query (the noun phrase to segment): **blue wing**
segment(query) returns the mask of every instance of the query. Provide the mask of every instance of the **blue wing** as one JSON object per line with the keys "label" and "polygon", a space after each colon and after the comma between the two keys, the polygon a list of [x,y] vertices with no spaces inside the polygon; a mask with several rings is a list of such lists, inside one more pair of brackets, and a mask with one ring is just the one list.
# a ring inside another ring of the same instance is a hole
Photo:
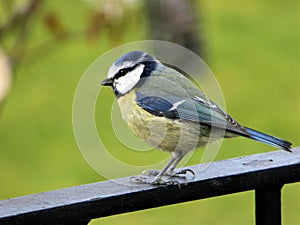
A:
{"label": "blue wing", "polygon": [[177,119],[186,120],[219,128],[223,129],[232,133],[244,136],[249,137],[249,135],[244,128],[240,125],[228,115],[224,113],[222,109],[212,102],[204,100],[198,97],[186,99],[181,99],[174,97],[171,99],[165,99],[160,97],[154,96],[146,96],[142,94],[137,93],[136,101],[139,106],[145,110],[157,116],[163,116],[172,119]]}
{"label": "blue wing", "polygon": [[137,103],[140,107],[154,115],[159,116],[164,116],[166,117],[176,119],[174,118],[179,118],[179,116],[176,110],[171,110],[173,104],[166,100],[162,98],[154,96],[146,96],[137,93]]}
{"label": "blue wing", "polygon": [[152,96],[146,96],[137,92],[137,104],[144,109],[149,112],[157,116],[162,116],[173,119],[179,119],[186,120],[203,124],[213,127],[224,129],[228,132],[250,138],[254,140],[262,142],[276,147],[281,148],[287,151],[291,151],[291,143],[289,142],[273,136],[242,126],[233,119],[228,115],[219,107],[211,101],[206,101],[198,97],[190,99],[178,99],[174,98],[170,100],[167,100],[160,97]]}

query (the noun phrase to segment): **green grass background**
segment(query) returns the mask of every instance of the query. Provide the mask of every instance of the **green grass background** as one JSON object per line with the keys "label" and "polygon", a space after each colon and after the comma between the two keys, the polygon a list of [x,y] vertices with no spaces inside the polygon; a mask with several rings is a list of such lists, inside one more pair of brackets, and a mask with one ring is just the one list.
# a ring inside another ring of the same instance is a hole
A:
{"label": "green grass background", "polygon": [[[120,38],[111,40],[110,34],[104,30],[98,41],[88,43],[80,38],[75,38],[63,43],[54,42],[49,49],[27,56],[14,77],[14,85],[8,98],[1,110],[0,125],[0,199],[4,199],[39,192],[99,181],[103,179],[88,166],[77,148],[72,128],[72,103],[77,84],[85,70],[96,58],[112,48],[128,42],[147,39],[147,20],[141,7],[138,12],[132,12],[129,18],[129,24]],[[300,86],[299,73],[299,2],[294,0],[286,1],[273,0],[235,1],[203,0],[197,5],[202,26],[201,34],[205,42],[207,55],[207,63],[214,72],[222,88],[226,103],[227,111],[236,119],[245,125],[292,141],[295,146],[299,146],[300,122],[299,94]],[[246,224],[254,224],[254,191],[246,192],[185,203],[94,220],[92,224]],[[57,12],[66,25],[75,29],[81,29],[84,25],[87,7],[82,1],[63,0],[46,1],[45,8]],[[216,160],[270,151],[275,148],[241,138],[225,140]],[[300,224],[300,184],[284,185],[282,196],[283,210],[283,224],[290,225]],[[47,40],[50,37],[40,21],[36,21],[30,37],[29,49]],[[201,149],[190,159],[189,164],[199,163],[201,155]],[[107,103],[112,102],[114,96],[107,90]],[[156,152],[158,158],[164,153]],[[113,132],[107,136],[114,136]]]}

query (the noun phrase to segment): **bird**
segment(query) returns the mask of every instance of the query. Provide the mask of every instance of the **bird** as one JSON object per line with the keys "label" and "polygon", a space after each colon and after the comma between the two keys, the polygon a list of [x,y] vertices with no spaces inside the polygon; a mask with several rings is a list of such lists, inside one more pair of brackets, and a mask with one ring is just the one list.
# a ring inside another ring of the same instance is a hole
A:
{"label": "bird", "polygon": [[178,164],[187,153],[195,150],[221,138],[230,138],[240,136],[254,140],[291,152],[291,142],[269,135],[241,125],[220,107],[206,96],[197,86],[180,71],[161,62],[153,56],[143,51],[134,50],[121,56],[110,66],[107,76],[101,83],[101,85],[111,87],[116,97],[123,119],[131,129],[136,136],[142,139],[147,143],[157,149],[170,153],[172,157],[162,170],[149,170],[144,172],[143,175],[149,175],[148,177],[142,176],[135,181],[150,184],[173,184],[172,179],[167,179],[191,172],[194,176],[194,172],[189,169],[184,169],[177,171],[175,169]]}

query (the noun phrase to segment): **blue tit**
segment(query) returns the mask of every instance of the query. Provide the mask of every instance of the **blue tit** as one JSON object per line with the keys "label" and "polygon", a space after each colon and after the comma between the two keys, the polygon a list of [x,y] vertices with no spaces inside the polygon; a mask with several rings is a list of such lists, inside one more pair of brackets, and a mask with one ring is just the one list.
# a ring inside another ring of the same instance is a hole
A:
{"label": "blue tit", "polygon": [[111,86],[117,98],[117,101],[124,120],[136,135],[152,146],[172,154],[172,158],[162,170],[157,172],[150,170],[151,175],[155,175],[153,179],[145,179],[141,182],[155,184],[162,184],[166,183],[162,176],[171,177],[193,171],[185,170],[175,172],[175,168],[182,158],[189,152],[206,145],[210,142],[224,137],[227,138],[241,136],[268,144],[287,151],[291,151],[291,143],[287,141],[243,126],[226,113],[216,104],[207,98],[195,84],[178,71],[163,64],[154,57],[142,51],[132,51],[120,57],[109,69],[107,78],[100,84],[106,86]]}

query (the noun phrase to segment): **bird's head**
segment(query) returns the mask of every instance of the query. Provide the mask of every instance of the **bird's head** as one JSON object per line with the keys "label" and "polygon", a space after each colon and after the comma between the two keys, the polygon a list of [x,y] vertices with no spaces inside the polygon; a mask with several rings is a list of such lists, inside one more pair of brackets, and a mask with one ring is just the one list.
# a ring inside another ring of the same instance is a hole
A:
{"label": "bird's head", "polygon": [[127,53],[119,58],[115,63],[113,63],[108,72],[107,78],[101,82],[101,85],[107,86],[111,86],[117,96],[121,96],[131,91],[139,82],[141,78],[150,76],[153,70],[155,70],[159,62],[159,61],[152,56],[144,52],[140,51],[134,51]]}

